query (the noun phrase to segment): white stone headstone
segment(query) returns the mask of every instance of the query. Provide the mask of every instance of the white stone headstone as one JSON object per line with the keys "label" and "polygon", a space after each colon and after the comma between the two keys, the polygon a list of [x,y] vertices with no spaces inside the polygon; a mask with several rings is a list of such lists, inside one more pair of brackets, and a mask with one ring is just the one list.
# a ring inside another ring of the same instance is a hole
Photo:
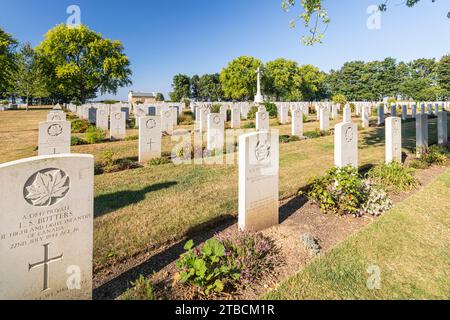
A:
{"label": "white stone headstone", "polygon": [[123,112],[111,112],[110,121],[110,139],[113,140],[120,140],[125,138],[126,136],[126,114]]}
{"label": "white stone headstone", "polygon": [[162,135],[161,118],[160,116],[148,116],[144,117],[139,117],[139,162],[143,164],[155,158],[160,158],[161,156],[162,143],[161,142]]}
{"label": "white stone headstone", "polygon": [[377,108],[377,124],[380,125],[384,124],[385,122],[385,109],[384,105],[378,105]]}
{"label": "white stone headstone", "polygon": [[233,107],[231,110],[231,128],[234,129],[239,129],[240,127],[241,118],[240,120],[241,113],[240,110],[238,107]]}
{"label": "white stone headstone", "polygon": [[352,121],[352,116],[351,107],[348,105],[346,105],[343,110],[343,121],[344,123],[348,123]]}
{"label": "white stone headstone", "polygon": [[278,224],[279,222],[279,137],[277,133],[273,132],[257,132],[241,135],[239,139],[239,227],[241,231],[259,231]]}
{"label": "white stone headstone", "polygon": [[330,119],[329,112],[328,108],[321,108],[320,111],[320,130],[323,131],[329,131],[330,123]]}
{"label": "white stone headstone", "polygon": [[92,299],[93,222],[94,157],[90,155],[69,155],[34,157],[0,165],[0,285],[0,300],[61,300]]}
{"label": "white stone headstone", "polygon": [[103,109],[99,109],[97,110],[96,121],[96,127],[97,127],[104,130],[108,130],[109,128],[109,115],[107,111]]}
{"label": "white stone headstone", "polygon": [[258,111],[256,114],[256,130],[259,131],[268,131],[270,126],[269,121],[270,121],[269,117],[269,113],[265,111]]}
{"label": "white stone headstone", "polygon": [[421,114],[416,116],[416,151],[417,155],[419,155],[428,152],[428,115],[426,114]]}
{"label": "white stone headstone", "polygon": [[335,126],[335,153],[334,158],[335,162],[335,166],[339,167],[352,166],[358,169],[358,127],[356,123],[340,123]]}
{"label": "white stone headstone", "polygon": [[50,121],[48,122],[41,122],[39,125],[38,152],[38,156],[50,155],[63,154],[70,153],[71,141],[71,123],[67,121]]}
{"label": "white stone headstone", "polygon": [[165,108],[161,110],[161,129],[162,131],[168,133],[166,134],[172,135],[173,133],[173,116],[174,110],[171,108]]}
{"label": "white stone headstone", "polygon": [[61,110],[53,110],[51,111],[50,111],[47,117],[47,121],[66,121],[66,114]]}
{"label": "white stone headstone", "polygon": [[364,128],[368,128],[370,124],[370,111],[369,107],[363,105],[361,114],[362,120],[362,127]]}
{"label": "white stone headstone", "polygon": [[297,108],[292,111],[292,135],[301,138],[303,138],[303,111],[299,108]]}
{"label": "white stone headstone", "polygon": [[388,164],[395,161],[395,162],[402,163],[402,123],[400,117],[388,117],[386,120],[386,163]]}
{"label": "white stone headstone", "polygon": [[207,124],[207,149],[212,151],[213,150],[223,150],[225,143],[225,136],[224,127],[225,123],[223,114],[218,113],[212,113],[208,115]]}
{"label": "white stone headstone", "polygon": [[288,106],[282,105],[279,110],[280,114],[280,118],[279,116],[280,122],[281,124],[285,124],[289,123],[289,115],[288,117],[289,110]]}
{"label": "white stone headstone", "polygon": [[438,145],[442,146],[446,146],[448,143],[448,116],[446,111],[441,111],[437,113],[438,120],[437,118],[438,136]]}

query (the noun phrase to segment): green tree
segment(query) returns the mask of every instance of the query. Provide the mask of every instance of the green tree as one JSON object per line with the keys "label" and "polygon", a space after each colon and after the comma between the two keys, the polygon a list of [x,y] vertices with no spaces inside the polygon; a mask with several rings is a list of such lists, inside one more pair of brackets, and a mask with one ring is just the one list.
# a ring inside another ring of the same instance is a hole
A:
{"label": "green tree", "polygon": [[258,68],[263,68],[263,63],[258,59],[247,56],[242,56],[235,59],[228,64],[228,66],[223,69],[220,75],[220,80],[224,94],[224,97],[228,99],[241,100],[252,100],[256,94],[257,88],[257,76],[256,72]]}
{"label": "green tree", "polygon": [[265,67],[264,87],[266,94],[274,96],[277,101],[281,100],[286,101],[298,101],[302,99],[302,95],[300,90],[301,78],[300,70],[297,62],[281,58],[267,63]]}
{"label": "green tree", "polygon": [[0,96],[4,96],[11,91],[12,87],[12,76],[16,68],[16,61],[15,51],[17,46],[17,42],[11,35],[7,33],[0,27]]}
{"label": "green tree", "polygon": [[449,97],[450,99],[450,55],[445,55],[447,56],[442,57],[438,64],[437,63],[436,72],[436,76],[438,84],[439,84],[443,91],[444,96],[448,99]]}
{"label": "green tree", "polygon": [[190,97],[195,100],[199,100],[199,84],[200,78],[198,75],[194,75],[191,79],[191,92]]}
{"label": "green tree", "polygon": [[83,25],[73,28],[61,24],[48,31],[43,42],[35,49],[48,66],[47,71],[52,81],[51,89],[54,95],[60,95],[66,99],[77,100],[83,103],[88,99],[96,97],[98,91],[102,94],[109,93],[116,94],[118,88],[132,84],[130,79],[131,73],[129,58],[124,54],[122,42],[105,39],[98,33]]}
{"label": "green tree", "polygon": [[190,98],[191,94],[191,81],[189,77],[189,76],[182,74],[178,74],[174,76],[172,85],[172,89],[173,91],[169,94],[172,101],[182,101],[182,100]]}
{"label": "green tree", "polygon": [[163,94],[161,93],[157,93],[156,96],[156,101],[165,101],[165,98]]}
{"label": "green tree", "polygon": [[206,74],[200,77],[198,83],[198,98],[203,101],[218,101],[222,99],[223,95],[222,86],[220,80],[220,76],[217,72],[216,74]]}
{"label": "green tree", "polygon": [[44,98],[48,97],[49,93],[47,90],[47,85],[43,67],[36,53],[30,44],[26,43],[20,50],[17,56],[17,69],[14,75],[14,90],[16,94],[25,98],[27,109],[30,102],[30,98]]}
{"label": "green tree", "polygon": [[327,96],[327,94],[325,86],[326,74],[313,65],[307,64],[309,65],[302,65],[299,69],[301,78],[301,82],[300,89],[303,99],[307,101],[312,101],[319,100]]}

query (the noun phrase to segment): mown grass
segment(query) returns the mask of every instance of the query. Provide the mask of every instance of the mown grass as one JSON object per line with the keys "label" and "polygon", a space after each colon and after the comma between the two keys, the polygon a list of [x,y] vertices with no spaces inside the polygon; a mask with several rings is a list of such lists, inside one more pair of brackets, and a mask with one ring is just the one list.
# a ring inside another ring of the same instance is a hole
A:
{"label": "mown grass", "polygon": [[[164,164],[95,176],[94,266],[96,270],[105,268],[146,250],[160,245],[173,239],[181,239],[193,231],[224,219],[237,216],[237,178],[237,161],[234,165],[182,165]],[[333,135],[319,138],[280,144],[280,198],[286,198],[295,194],[310,178],[320,176],[333,165]],[[29,112],[21,111],[0,113],[0,163],[17,159],[37,155],[34,149],[37,144],[37,123],[45,120],[48,110],[34,110]],[[360,131],[360,165],[375,165],[384,162],[384,128],[371,128]],[[72,153],[89,153],[94,155],[97,161],[101,159],[105,151],[113,151],[115,159],[137,159],[138,141],[132,140],[88,145],[72,146]],[[414,123],[405,123],[403,129],[405,148],[414,150]],[[289,135],[291,130],[290,125],[277,126],[277,119],[271,119],[271,126],[280,130],[280,135]],[[304,131],[312,131],[319,127],[314,115],[310,116],[310,122],[304,124]],[[168,153],[177,142],[172,142],[170,137],[163,137],[163,152]],[[431,143],[436,135],[436,124],[430,124],[430,137]],[[136,129],[127,130],[127,136],[134,136],[138,134]],[[194,126],[180,126],[180,128],[192,130]]]}
{"label": "mown grass", "polygon": [[[450,202],[450,170],[425,188],[396,206],[395,208],[361,231],[348,239],[306,267],[296,275],[283,282],[276,290],[265,295],[263,299],[291,300],[322,299],[450,299]],[[366,282],[372,283],[370,277],[374,275],[372,266],[379,268],[381,281],[379,290],[369,290]]]}

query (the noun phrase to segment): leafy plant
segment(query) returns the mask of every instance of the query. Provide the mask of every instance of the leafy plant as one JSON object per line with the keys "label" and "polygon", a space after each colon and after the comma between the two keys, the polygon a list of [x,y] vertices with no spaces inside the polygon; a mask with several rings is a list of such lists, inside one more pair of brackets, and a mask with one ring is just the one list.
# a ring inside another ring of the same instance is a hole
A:
{"label": "leafy plant", "polygon": [[370,170],[367,174],[367,178],[374,184],[386,187],[390,190],[397,193],[402,191],[411,190],[416,187],[418,183],[413,174],[413,170],[410,168],[408,168],[397,162],[393,162],[389,164],[383,164],[375,167]]}
{"label": "leafy plant", "polygon": [[259,280],[266,274],[274,270],[281,261],[278,248],[272,239],[260,233],[241,232],[236,236],[230,236],[219,239],[223,244],[225,248],[225,256],[227,260],[227,264],[235,266],[239,273],[240,274],[239,281],[236,285],[247,286],[252,284]]}
{"label": "leafy plant", "polygon": [[334,167],[327,172],[326,175],[313,181],[308,196],[313,202],[319,206],[322,212],[342,215],[349,214],[358,215],[362,204],[365,202],[364,185],[363,181],[355,168],[348,166],[349,167],[340,168]]}
{"label": "leafy plant", "polygon": [[288,143],[298,141],[300,141],[300,138],[298,136],[282,135],[278,137],[280,138],[279,139],[280,143]]}
{"label": "leafy plant", "polygon": [[150,160],[148,163],[149,166],[157,166],[166,164],[170,163],[170,160],[168,158],[164,157],[159,157],[161,158],[155,158]]}
{"label": "leafy plant", "polygon": [[331,134],[330,131],[322,131],[318,129],[317,129],[313,131],[308,131],[304,133],[304,136],[310,139],[318,138],[326,136],[329,136]]}
{"label": "leafy plant", "polygon": [[258,107],[251,107],[247,115],[247,119],[250,120],[255,120],[256,118],[256,114],[258,111],[259,110]]}
{"label": "leafy plant", "polygon": [[256,124],[254,122],[250,122],[242,126],[243,129],[251,129],[256,128]]}
{"label": "leafy plant", "polygon": [[270,118],[276,118],[278,115],[278,110],[275,104],[271,102],[265,102],[264,105],[265,108],[268,113]]}
{"label": "leafy plant", "polygon": [[450,154],[449,149],[434,145],[429,148],[428,152],[422,154],[420,160],[425,163],[429,165],[429,166],[435,164],[439,165],[443,165],[446,164],[450,157]]}
{"label": "leafy plant", "polygon": [[179,124],[182,125],[192,125],[194,122],[194,116],[192,112],[190,111],[183,111],[179,116]]}
{"label": "leafy plant", "polygon": [[332,101],[334,104],[338,104],[343,108],[347,102],[347,98],[342,94],[337,94],[332,97]]}
{"label": "leafy plant", "polygon": [[143,277],[145,276],[141,275],[135,282],[131,282],[132,288],[127,291],[122,297],[123,300],[142,300],[140,301],[149,300],[157,300],[155,295],[153,286],[149,278]]}
{"label": "leafy plant", "polygon": [[214,238],[207,241],[201,250],[194,249],[194,243],[192,240],[188,241],[184,247],[187,252],[181,255],[179,260],[176,262],[176,266],[179,270],[179,282],[193,285],[199,289],[201,294],[208,296],[213,293],[219,293],[223,291],[225,286],[229,279],[235,279],[239,278],[239,274],[234,267],[224,263],[225,259],[225,249],[224,245]]}
{"label": "leafy plant", "polygon": [[84,138],[90,144],[94,144],[99,143],[103,140],[104,140],[106,136],[106,132],[103,130],[94,126],[91,126],[86,130]]}
{"label": "leafy plant", "polygon": [[124,141],[134,141],[139,139],[139,135],[133,135],[125,137]]}
{"label": "leafy plant", "polygon": [[316,256],[320,253],[320,247],[317,240],[310,234],[308,233],[304,234],[303,234],[301,239],[305,247],[308,249]]}
{"label": "leafy plant", "polygon": [[383,187],[379,186],[374,186],[369,183],[366,183],[365,190],[366,195],[366,199],[361,208],[366,213],[375,216],[379,216],[391,209],[393,205],[391,200],[390,200],[386,191]]}
{"label": "leafy plant", "polygon": [[77,119],[73,121],[72,120],[71,127],[72,133],[85,133],[86,131],[90,126],[89,122],[86,120],[81,119]]}
{"label": "leafy plant", "polygon": [[88,142],[81,138],[77,136],[71,136],[71,146],[81,145],[85,145],[89,143]]}

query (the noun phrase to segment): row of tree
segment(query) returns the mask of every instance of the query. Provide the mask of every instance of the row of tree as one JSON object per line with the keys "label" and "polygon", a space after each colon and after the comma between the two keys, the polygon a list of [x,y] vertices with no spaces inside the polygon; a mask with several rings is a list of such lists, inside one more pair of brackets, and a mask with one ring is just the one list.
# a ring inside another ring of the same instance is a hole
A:
{"label": "row of tree", "polygon": [[257,76],[256,69],[263,68],[262,86],[263,92],[269,99],[276,101],[314,101],[328,99],[335,95],[344,95],[350,100],[380,100],[386,97],[394,97],[401,96],[405,99],[424,100],[442,100],[450,98],[450,55],[446,55],[439,61],[432,59],[418,59],[408,63],[398,62],[391,57],[384,60],[368,62],[358,61],[347,62],[338,70],[332,70],[326,73],[311,65],[303,65],[299,66],[297,62],[284,59],[278,59],[264,64],[258,59],[246,56],[240,57],[232,61],[218,74],[196,75],[192,77],[182,74],[174,75],[172,86],[173,90],[170,94],[171,100],[180,101],[184,99],[191,99],[199,101],[215,101],[230,100],[241,101],[252,100],[256,93]]}
{"label": "row of tree", "polygon": [[36,99],[54,102],[76,102],[83,103],[89,99],[95,98],[98,93],[102,94],[109,93],[115,94],[119,88],[131,84],[131,75],[130,62],[124,53],[124,49],[120,41],[112,41],[104,38],[98,33],[83,25],[76,27],[71,27],[61,24],[48,31],[42,43],[35,48],[26,43],[20,46],[12,36],[0,28],[0,98],[19,97],[29,103]]}

